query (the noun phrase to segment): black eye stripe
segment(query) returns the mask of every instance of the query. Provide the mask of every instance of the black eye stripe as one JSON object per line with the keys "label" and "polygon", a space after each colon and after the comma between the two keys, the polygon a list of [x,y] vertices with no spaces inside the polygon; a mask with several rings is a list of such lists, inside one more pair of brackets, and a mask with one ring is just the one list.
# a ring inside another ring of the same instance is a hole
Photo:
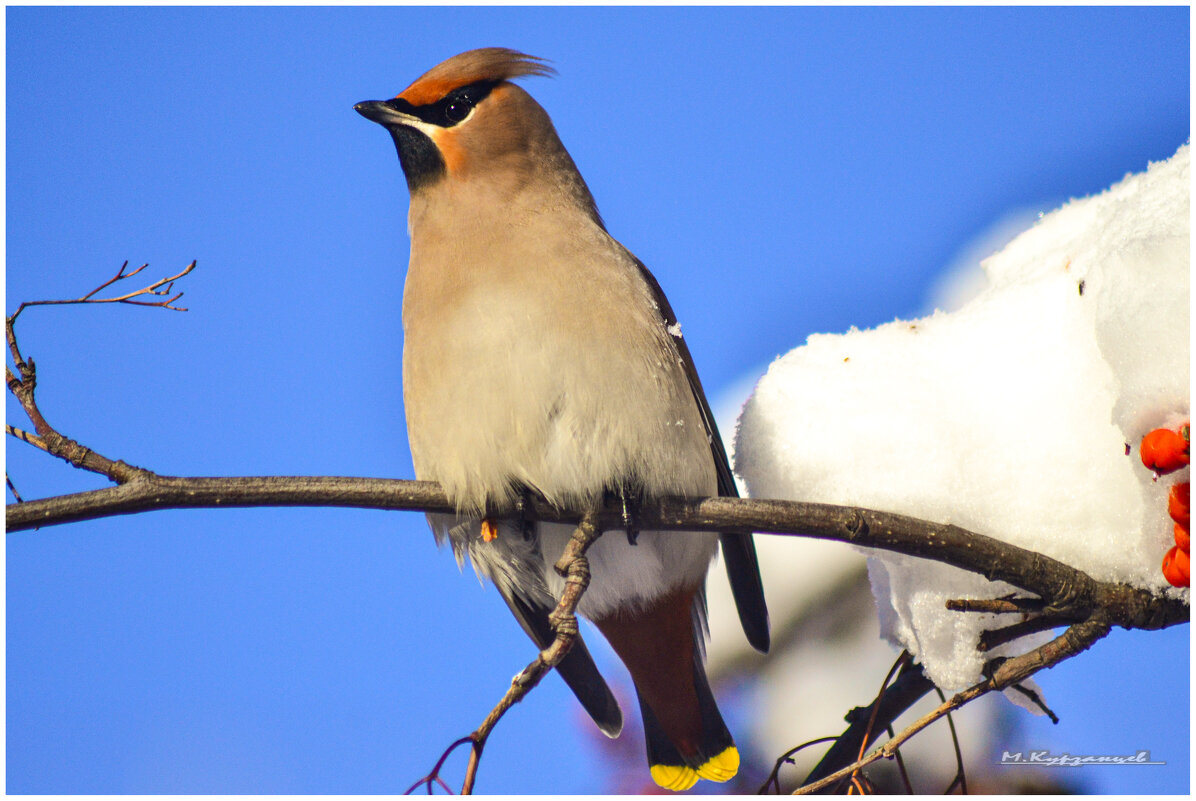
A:
{"label": "black eye stripe", "polygon": [[458,88],[450,92],[443,98],[433,103],[415,106],[400,98],[396,98],[390,102],[395,109],[412,115],[425,122],[442,127],[452,127],[466,118],[471,110],[489,94],[497,82],[483,81]]}

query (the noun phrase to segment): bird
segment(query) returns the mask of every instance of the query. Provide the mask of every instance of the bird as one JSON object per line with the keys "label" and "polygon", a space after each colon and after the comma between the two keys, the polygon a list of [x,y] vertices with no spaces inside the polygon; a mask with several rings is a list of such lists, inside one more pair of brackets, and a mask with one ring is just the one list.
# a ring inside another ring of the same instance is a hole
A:
{"label": "bird", "polygon": [[[675,314],[653,274],[608,232],[592,195],[544,108],[514,80],[555,74],[547,60],[498,46],[462,52],[434,66],[392,99],[358,102],[354,110],[390,132],[409,191],[410,256],[403,291],[403,393],[410,450],[417,479],[440,482],[457,513],[427,515],[438,543],[450,542],[460,566],[467,556],[479,576],[490,579],[526,633],[542,650],[554,640],[548,618],[565,586],[553,568],[574,530],[570,525],[523,520],[516,512],[530,492],[561,509],[586,509],[614,496],[632,508],[665,496],[737,496],[727,455]],[[750,645],[765,653],[769,644],[768,616],[753,538],[742,533],[639,531],[626,519],[627,530],[605,532],[587,552],[592,579],[577,608],[608,641],[631,675],[642,714],[650,776],[659,786],[679,792],[704,779],[723,783],[737,774],[741,757],[714,700],[704,668],[707,575],[720,543],[742,626]],[[613,738],[623,729],[622,712],[580,637],[556,669],[602,732]]]}

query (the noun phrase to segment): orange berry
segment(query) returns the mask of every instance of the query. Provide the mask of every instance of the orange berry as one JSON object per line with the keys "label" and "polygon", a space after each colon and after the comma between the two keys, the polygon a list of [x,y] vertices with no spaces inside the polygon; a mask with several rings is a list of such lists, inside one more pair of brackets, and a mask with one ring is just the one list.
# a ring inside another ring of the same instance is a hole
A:
{"label": "orange berry", "polygon": [[1188,554],[1182,551],[1175,545],[1165,554],[1162,564],[1162,572],[1167,581],[1175,587],[1188,587],[1190,583],[1189,572],[1189,559]]}
{"label": "orange berry", "polygon": [[1187,524],[1177,522],[1174,526],[1174,537],[1177,547],[1185,553],[1190,553],[1190,537],[1189,528]]}
{"label": "orange berry", "polygon": [[1168,510],[1172,519],[1178,523],[1183,523],[1186,527],[1190,521],[1190,482],[1182,482],[1171,487],[1168,502]]}
{"label": "orange berry", "polygon": [[1166,429],[1154,429],[1144,436],[1140,446],[1140,457],[1146,467],[1158,473],[1171,472],[1189,463],[1189,441],[1179,432]]}

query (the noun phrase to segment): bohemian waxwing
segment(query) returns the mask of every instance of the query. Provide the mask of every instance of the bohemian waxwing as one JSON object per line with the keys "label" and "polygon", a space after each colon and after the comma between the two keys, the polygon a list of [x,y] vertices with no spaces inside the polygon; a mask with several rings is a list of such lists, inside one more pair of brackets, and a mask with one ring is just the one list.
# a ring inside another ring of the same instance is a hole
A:
{"label": "bohemian waxwing", "polygon": [[[456,55],[427,72],[392,100],[359,102],[356,111],[387,128],[393,138],[411,196],[409,214],[411,251],[403,298],[403,385],[411,453],[418,479],[440,481],[459,515],[428,515],[438,541],[448,538],[460,562],[467,553],[478,574],[491,579],[528,635],[543,649],[553,640],[548,618],[565,585],[552,567],[571,535],[572,526],[492,520],[514,508],[522,492],[535,491],[558,507],[582,510],[612,492],[632,504],[656,497],[737,495],[722,441],[673,312],[655,279],[605,228],[591,195],[543,108],[511,79],[553,73],[543,60],[503,48],[484,48]],[[723,782],[736,774],[740,758],[714,701],[704,670],[705,578],[720,539],[743,629],[754,648],[768,650],[768,618],[751,535],[642,531],[633,537],[620,530],[601,537],[588,551],[592,581],[577,610],[596,624],[630,671],[639,697],[652,779],[672,791],[689,788],[700,778]],[[622,713],[580,638],[557,669],[602,731],[613,738],[622,730]]]}

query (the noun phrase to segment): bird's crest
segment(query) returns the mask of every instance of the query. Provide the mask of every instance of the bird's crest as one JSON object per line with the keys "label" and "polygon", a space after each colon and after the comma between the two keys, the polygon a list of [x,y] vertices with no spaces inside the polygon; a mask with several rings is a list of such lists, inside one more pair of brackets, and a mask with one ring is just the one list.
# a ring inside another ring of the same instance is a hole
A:
{"label": "bird's crest", "polygon": [[481,81],[502,81],[524,76],[549,76],[556,72],[542,59],[507,48],[489,47],[467,51],[447,59],[428,71],[397,96],[414,106],[420,106],[436,102],[454,89]]}

